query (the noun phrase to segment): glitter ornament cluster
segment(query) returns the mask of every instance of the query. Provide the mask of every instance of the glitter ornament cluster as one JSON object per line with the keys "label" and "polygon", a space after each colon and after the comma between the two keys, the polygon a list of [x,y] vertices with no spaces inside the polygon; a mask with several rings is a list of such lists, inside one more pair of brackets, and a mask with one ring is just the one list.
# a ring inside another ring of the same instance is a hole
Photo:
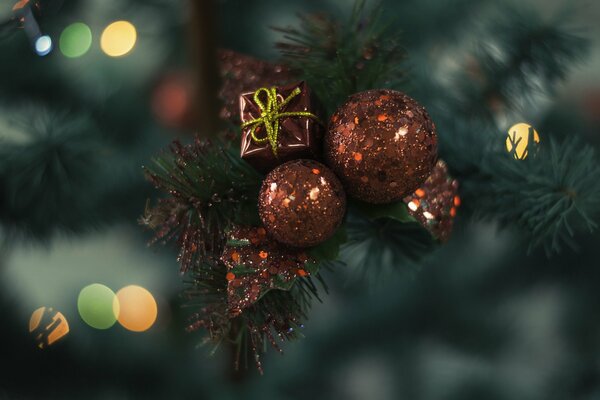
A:
{"label": "glitter ornament cluster", "polygon": [[[375,231],[363,230],[363,240],[352,236],[351,221],[371,226],[392,221],[398,224],[419,222],[425,230],[413,243],[433,238],[440,242],[448,239],[460,199],[457,193],[458,183],[449,176],[445,163],[437,160],[437,139],[435,127],[424,108],[405,94],[387,89],[370,90],[352,95],[328,120],[322,118],[322,108],[306,82],[295,80],[287,68],[228,51],[220,51],[220,68],[223,85],[220,95],[224,102],[220,117],[240,127],[238,131],[225,131],[213,142],[198,138],[190,145],[174,143],[169,152],[160,155],[146,171],[147,179],[170,195],[148,207],[141,223],[156,231],[155,242],[175,241],[178,245],[180,269],[192,279],[185,293],[191,312],[187,331],[205,330],[205,343],[228,343],[235,347],[234,368],[251,358],[262,373],[260,355],[269,344],[280,352],[280,342],[299,338],[312,301],[320,298],[319,290],[327,288],[319,269],[340,260],[346,244],[354,243],[360,246],[370,240],[380,240]],[[385,238],[394,248],[392,253],[402,252],[398,237]],[[347,208],[346,194],[356,198]],[[352,219],[345,224],[346,210]],[[399,229],[400,235],[410,231]]]}
{"label": "glitter ornament cluster", "polygon": [[435,126],[425,109],[410,97],[400,92],[381,89],[361,92],[351,96],[348,101],[337,110],[331,118],[325,141],[325,158],[327,163],[342,181],[349,195],[366,202],[376,204],[390,203],[399,200],[419,187],[431,172],[437,157],[437,138]]}
{"label": "glitter ornament cluster", "polygon": [[405,197],[403,201],[407,204],[410,214],[420,222],[422,226],[426,229],[437,239],[443,242],[448,240],[452,230],[454,218],[461,203],[461,200],[458,194],[458,181],[450,176],[445,161],[438,160],[431,174],[423,184],[423,185],[410,195]]}
{"label": "glitter ornament cluster", "polygon": [[341,223],[345,213],[346,205],[345,192],[339,180],[327,167],[320,163],[312,160],[295,160],[281,165],[269,173],[263,182],[259,197],[259,210],[261,219],[267,230],[272,236],[280,242],[294,247],[311,247],[323,242],[333,235]]}

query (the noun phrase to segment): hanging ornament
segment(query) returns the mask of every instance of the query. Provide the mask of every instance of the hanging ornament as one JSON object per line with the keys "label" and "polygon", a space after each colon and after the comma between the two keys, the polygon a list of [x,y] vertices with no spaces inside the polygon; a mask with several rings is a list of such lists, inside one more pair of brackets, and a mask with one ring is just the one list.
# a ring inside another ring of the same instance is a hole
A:
{"label": "hanging ornament", "polygon": [[252,305],[270,289],[289,290],[294,280],[298,277],[307,277],[310,273],[307,264],[309,257],[303,250],[287,248],[269,237],[264,227],[237,227],[229,233],[229,239],[220,260],[227,266],[226,278],[228,282],[227,290],[229,314],[231,318],[238,316],[245,309]]}
{"label": "hanging ornament", "polygon": [[268,172],[276,166],[292,159],[305,158],[318,158],[320,154],[320,147],[324,130],[319,118],[315,113],[316,105],[305,82],[302,82],[283,87],[263,87],[240,96],[240,105],[242,126],[241,157],[258,170],[264,172]]}
{"label": "hanging ornament", "polygon": [[426,180],[423,185],[410,195],[405,197],[403,201],[407,204],[410,214],[415,218],[437,239],[443,242],[449,239],[452,230],[454,218],[461,203],[461,199],[458,195],[458,181],[450,176],[444,161],[438,160],[431,174]]}
{"label": "hanging ornament", "polygon": [[279,242],[296,247],[310,247],[321,243],[333,235],[341,223],[345,213],[346,205],[345,192],[338,178],[326,167],[322,164],[312,160],[294,160],[281,165],[269,173],[263,182],[259,196],[259,208],[260,216],[267,231]]}
{"label": "hanging ornament", "polygon": [[380,89],[361,92],[351,96],[348,101],[337,110],[331,118],[325,141],[325,157],[328,164],[342,181],[349,195],[366,202],[378,204],[391,202],[399,200],[419,187],[430,174],[437,158],[437,137],[435,127],[426,110],[417,102],[403,93],[390,90]]}
{"label": "hanging ornament", "polygon": [[530,125],[526,123],[517,123],[508,129],[508,135],[506,139],[506,149],[516,160],[523,160],[527,158],[532,149],[536,150],[540,142],[540,138],[538,132]]}

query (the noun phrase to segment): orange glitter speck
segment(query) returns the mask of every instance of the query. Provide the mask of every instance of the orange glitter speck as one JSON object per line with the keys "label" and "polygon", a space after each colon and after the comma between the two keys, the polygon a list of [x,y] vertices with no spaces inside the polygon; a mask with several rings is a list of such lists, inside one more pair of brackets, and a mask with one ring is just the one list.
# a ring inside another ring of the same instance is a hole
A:
{"label": "orange glitter speck", "polygon": [[381,114],[377,116],[377,120],[381,122],[383,122],[387,120],[388,118],[389,117],[385,114]]}
{"label": "orange glitter speck", "polygon": [[338,152],[340,153],[344,153],[346,149],[346,146],[344,144],[340,144],[338,148]]}
{"label": "orange glitter speck", "polygon": [[381,97],[380,95],[380,100],[384,101],[389,100],[390,100],[390,96],[388,95],[382,95]]}
{"label": "orange glitter speck", "polygon": [[266,231],[263,227],[259,227],[257,231],[260,236],[264,236],[266,235]]}
{"label": "orange glitter speck", "polygon": [[361,161],[362,159],[363,158],[361,153],[354,153],[354,159],[357,161]]}
{"label": "orange glitter speck", "polygon": [[455,217],[456,215],[456,208],[454,207],[452,207],[450,211],[450,215],[451,217]]}
{"label": "orange glitter speck", "polygon": [[332,119],[332,120],[334,123],[338,121],[339,117],[337,114],[333,116]]}
{"label": "orange glitter speck", "polygon": [[320,174],[320,170],[316,168],[313,168],[312,171],[312,173],[316,175]]}
{"label": "orange glitter speck", "polygon": [[228,272],[226,275],[226,279],[227,281],[231,281],[235,279],[235,274],[231,272]]}
{"label": "orange glitter speck", "polygon": [[12,11],[17,11],[15,10],[23,9],[29,2],[29,0],[20,0],[15,3],[12,9]]}
{"label": "orange glitter speck", "polygon": [[356,115],[354,118],[354,122],[355,124],[359,124],[359,119]]}
{"label": "orange glitter speck", "polygon": [[455,204],[453,205],[457,207],[461,205],[461,200],[459,196],[455,196],[453,202]]}
{"label": "orange glitter speck", "polygon": [[268,253],[265,251],[260,251],[259,256],[260,258],[265,259],[268,257]]}
{"label": "orange glitter speck", "polygon": [[363,183],[367,183],[369,180],[367,176],[363,176],[360,178]]}
{"label": "orange glitter speck", "polygon": [[237,263],[239,262],[240,258],[240,257],[239,253],[235,252],[233,252],[231,256],[232,260]]}
{"label": "orange glitter speck", "polygon": [[298,268],[297,273],[299,276],[304,277],[308,275],[308,273],[303,269],[299,269]]}
{"label": "orange glitter speck", "polygon": [[284,206],[285,207],[289,207],[289,205],[291,201],[289,198],[287,198],[282,201],[282,202]]}
{"label": "orange glitter speck", "polygon": [[426,193],[425,192],[423,189],[420,188],[416,190],[415,193],[418,197],[424,197]]}

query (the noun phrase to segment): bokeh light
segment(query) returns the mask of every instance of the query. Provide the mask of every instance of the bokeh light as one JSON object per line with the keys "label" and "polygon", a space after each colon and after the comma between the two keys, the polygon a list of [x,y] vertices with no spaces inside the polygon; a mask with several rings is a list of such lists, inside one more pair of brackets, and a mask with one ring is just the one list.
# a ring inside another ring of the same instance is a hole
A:
{"label": "bokeh light", "polygon": [[29,325],[29,332],[33,335],[38,347],[42,349],[51,345],[69,333],[69,327],[68,322],[62,313],[56,311],[48,307],[40,307],[33,312],[30,318]]}
{"label": "bokeh light", "polygon": [[161,122],[170,127],[185,127],[192,119],[192,104],[191,99],[192,95],[191,90],[192,85],[189,78],[182,74],[178,73],[171,73],[162,78],[155,88],[152,98],[152,109]]}
{"label": "bokeh light", "polygon": [[153,325],[156,320],[158,311],[156,302],[152,294],[144,288],[136,285],[131,285],[123,288],[118,291],[114,302],[119,304],[120,310],[118,317],[118,322],[125,328],[131,331],[138,332],[146,331]]}
{"label": "bokeh light", "polygon": [[535,147],[541,141],[538,132],[530,125],[526,123],[517,123],[508,130],[508,135],[506,139],[506,150],[516,159],[521,160],[526,159],[529,154],[531,149]]}
{"label": "bokeh light", "polygon": [[119,314],[119,302],[115,301],[116,295],[111,289],[104,285],[96,283],[87,286],[80,291],[77,304],[79,313],[82,319],[90,326],[97,329],[107,329],[114,325]]}
{"label": "bokeh light", "polygon": [[79,22],[70,25],[64,29],[60,36],[59,43],[60,50],[65,57],[74,58],[80,57],[86,53],[90,49],[92,41],[92,33],[90,29],[86,24]]}
{"label": "bokeh light", "polygon": [[49,35],[42,35],[44,36],[40,36],[35,42],[35,45],[34,45],[36,53],[40,56],[44,56],[50,53],[51,52],[53,47],[52,40]]}
{"label": "bokeh light", "polygon": [[100,44],[102,49],[108,56],[115,57],[123,56],[129,53],[135,46],[137,38],[137,34],[135,26],[127,21],[117,21],[112,23],[106,27],[102,34]]}

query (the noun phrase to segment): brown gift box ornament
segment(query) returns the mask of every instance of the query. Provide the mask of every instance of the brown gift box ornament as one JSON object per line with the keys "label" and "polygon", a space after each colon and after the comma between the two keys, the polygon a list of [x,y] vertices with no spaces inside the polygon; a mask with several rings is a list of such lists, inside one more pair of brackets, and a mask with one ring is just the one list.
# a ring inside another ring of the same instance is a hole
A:
{"label": "brown gift box ornament", "polygon": [[265,173],[282,163],[295,159],[302,158],[318,159],[321,153],[320,149],[324,128],[317,115],[313,114],[317,105],[311,95],[308,87],[304,81],[281,87],[260,88],[253,92],[242,94],[240,98],[240,108],[242,124],[241,157],[258,170]]}

